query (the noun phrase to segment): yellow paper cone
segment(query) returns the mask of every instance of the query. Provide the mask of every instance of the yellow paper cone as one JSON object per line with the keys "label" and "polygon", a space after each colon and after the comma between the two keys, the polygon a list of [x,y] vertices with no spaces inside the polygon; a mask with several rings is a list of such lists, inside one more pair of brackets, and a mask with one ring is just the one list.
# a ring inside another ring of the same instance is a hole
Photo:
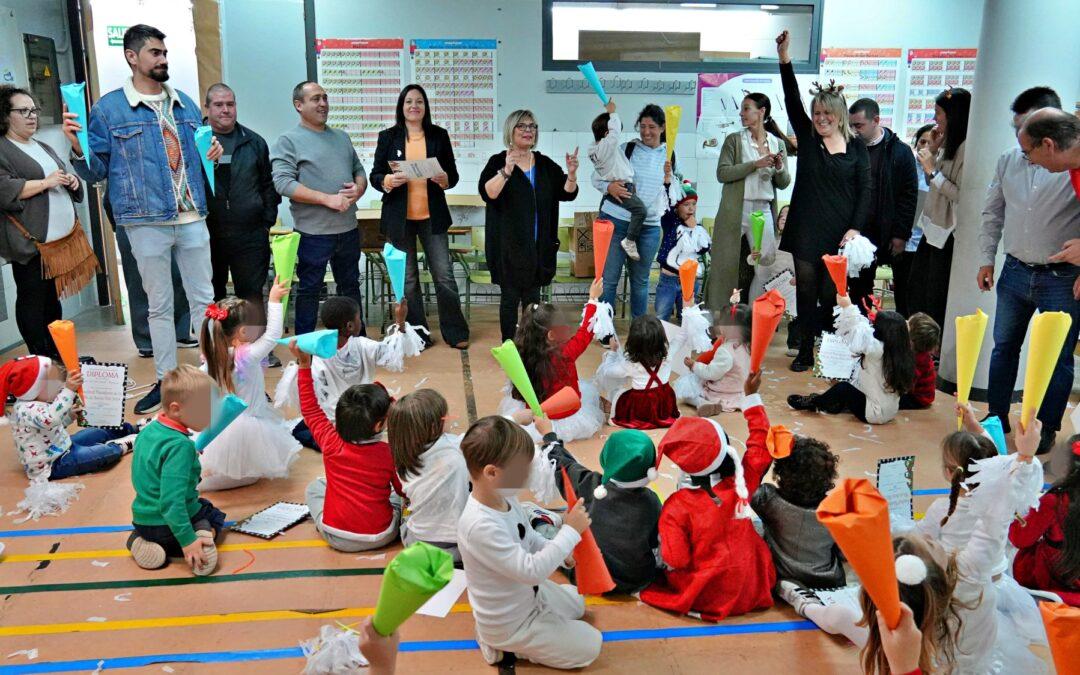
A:
{"label": "yellow paper cone", "polygon": [[[977,309],[975,314],[963,316],[957,316],[955,320],[956,334],[957,388],[956,395],[958,403],[967,404],[987,324],[988,317],[981,309]],[[962,416],[958,421],[958,430],[962,428]]]}
{"label": "yellow paper cone", "polygon": [[671,106],[666,106],[664,110],[665,114],[665,132],[667,141],[668,159],[672,159],[674,155],[676,140],[680,124],[682,108],[676,104]]}
{"label": "yellow paper cone", "polygon": [[1071,325],[1071,316],[1064,312],[1042,312],[1032,320],[1022,403],[1021,421],[1024,427],[1039,410]]}

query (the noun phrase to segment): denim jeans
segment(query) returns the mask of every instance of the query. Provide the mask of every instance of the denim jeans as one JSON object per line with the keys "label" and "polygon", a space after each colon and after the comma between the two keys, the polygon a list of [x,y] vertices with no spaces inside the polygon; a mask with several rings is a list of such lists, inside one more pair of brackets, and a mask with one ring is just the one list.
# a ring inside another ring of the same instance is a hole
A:
{"label": "denim jeans", "polygon": [[1073,286],[1080,268],[1063,265],[1050,269],[1033,270],[1011,256],[1006,256],[1005,264],[996,285],[997,303],[993,329],[994,345],[990,362],[988,385],[989,412],[1004,418],[1008,415],[1012,393],[1016,381],[1021,350],[1030,320],[1035,311],[1062,311],[1071,314],[1072,322],[1054,372],[1037,416],[1047,430],[1059,430],[1073,382],[1073,350],[1077,340],[1080,317],[1080,305],[1073,296]]}
{"label": "denim jeans", "polygon": [[124,452],[118,445],[109,445],[108,441],[114,440],[136,433],[136,429],[130,423],[124,423],[121,428],[115,429],[88,428],[71,435],[71,445],[70,450],[52,463],[50,479],[57,480],[103,470],[118,463]]}
{"label": "denim jeans", "polygon": [[408,321],[411,325],[428,327],[420,284],[417,251],[417,239],[422,246],[435,286],[441,333],[445,342],[452,345],[469,340],[469,328],[462,311],[459,292],[453,273],[449,250],[449,239],[446,233],[432,234],[430,220],[406,221],[406,240],[394,245],[407,253],[404,295],[408,303]]}
{"label": "denim jeans", "polygon": [[[673,313],[677,321],[681,321],[682,296],[681,283],[679,277],[661,273],[655,292],[655,301],[654,305],[657,318],[666,321],[670,321]],[[700,276],[695,282],[695,301],[699,296],[701,285]]]}
{"label": "denim jeans", "polygon": [[660,226],[644,226],[636,244],[641,260],[635,261],[628,259],[620,243],[627,233],[628,221],[612,217],[608,214],[603,214],[613,222],[614,229],[603,274],[603,290],[602,300],[614,306],[618,284],[622,275],[624,264],[629,266],[631,318],[635,318],[648,312],[649,275],[659,249],[662,232]]}
{"label": "denim jeans", "polygon": [[358,228],[340,234],[319,235],[300,233],[296,272],[298,282],[295,292],[295,330],[297,335],[314,331],[317,323],[320,292],[327,264],[331,266],[336,287],[336,295],[353,298],[363,308],[363,302],[359,285],[360,233]]}
{"label": "denim jeans", "polygon": [[201,323],[206,309],[213,301],[209,235],[204,219],[181,225],[127,225],[127,235],[142,278],[143,287],[148,299],[148,315],[157,379],[161,380],[164,374],[177,366],[176,343],[176,328],[174,316],[174,286],[172,274],[163,272],[170,268],[174,257],[181,274],[183,287],[187,296],[192,320]]}
{"label": "denim jeans", "polygon": [[[148,351],[153,349],[148,319],[148,301],[136,260],[133,255],[126,227],[121,226],[114,229],[120,256],[128,302],[132,337],[137,349]],[[192,326],[191,315],[179,270],[174,257],[172,265],[174,321],[177,339],[190,339]]]}

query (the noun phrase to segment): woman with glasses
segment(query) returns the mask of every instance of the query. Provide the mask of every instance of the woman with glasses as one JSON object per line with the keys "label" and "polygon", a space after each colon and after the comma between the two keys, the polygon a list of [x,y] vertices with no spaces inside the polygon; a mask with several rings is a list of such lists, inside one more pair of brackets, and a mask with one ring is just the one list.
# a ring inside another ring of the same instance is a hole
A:
{"label": "woman with glasses", "polygon": [[47,327],[50,322],[63,318],[55,281],[44,276],[41,257],[34,242],[47,243],[67,236],[78,225],[74,203],[83,201],[84,192],[81,180],[50,146],[33,138],[39,127],[40,111],[29,93],[19,88],[4,86],[0,88],[0,210],[0,257],[10,261],[17,291],[15,310],[17,327],[30,354],[54,357],[58,355]]}
{"label": "woman with glasses", "polygon": [[490,157],[479,178],[479,192],[486,205],[486,257],[493,282],[500,286],[500,320],[502,340],[513,339],[521,309],[527,304],[539,302],[541,287],[549,285],[554,277],[559,244],[558,233],[559,202],[575,200],[578,192],[576,173],[579,165],[577,150],[565,156],[566,172],[550,158],[534,150],[538,137],[538,127],[534,114],[528,110],[516,110],[507,117],[502,131],[506,150]]}

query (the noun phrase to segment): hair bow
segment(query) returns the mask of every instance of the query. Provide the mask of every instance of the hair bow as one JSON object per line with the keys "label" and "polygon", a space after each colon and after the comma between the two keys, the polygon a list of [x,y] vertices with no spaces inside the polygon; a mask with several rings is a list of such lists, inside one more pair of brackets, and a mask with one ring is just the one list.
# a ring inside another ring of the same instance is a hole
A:
{"label": "hair bow", "polygon": [[1072,451],[1075,456],[1080,457],[1080,439],[1072,444]]}
{"label": "hair bow", "polygon": [[868,320],[873,324],[876,320],[877,314],[881,311],[882,305],[882,301],[878,296],[870,295],[862,300],[863,306],[867,311]]}
{"label": "hair bow", "polygon": [[219,321],[222,321],[228,318],[229,313],[227,309],[215,305],[211,305],[207,307],[204,317]]}
{"label": "hair bow", "polygon": [[766,447],[770,455],[775,459],[782,459],[790,456],[794,443],[794,434],[783,425],[774,425],[769,428],[766,438]]}

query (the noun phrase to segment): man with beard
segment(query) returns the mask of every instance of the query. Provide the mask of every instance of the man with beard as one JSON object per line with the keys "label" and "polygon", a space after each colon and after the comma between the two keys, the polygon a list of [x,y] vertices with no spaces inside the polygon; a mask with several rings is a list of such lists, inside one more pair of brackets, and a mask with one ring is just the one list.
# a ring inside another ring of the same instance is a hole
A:
{"label": "man with beard", "polygon": [[[123,86],[104,95],[90,111],[87,131],[89,148],[83,149],[75,133],[82,129],[72,113],[65,113],[63,130],[72,146],[73,167],[86,182],[96,183],[107,179],[114,223],[125,230],[148,298],[150,331],[157,381],[151,391],[135,405],[135,414],[143,415],[161,407],[160,382],[165,373],[177,367],[176,336],[173,314],[173,278],[170,272],[174,256],[188,300],[192,322],[198,329],[207,306],[213,301],[209,236],[206,224],[207,204],[200,157],[193,134],[201,123],[200,108],[190,97],[164,83],[169,79],[165,35],[157,29],[140,23],[127,29],[123,38],[124,56],[133,73]],[[224,152],[215,139],[207,157],[216,162]]]}

